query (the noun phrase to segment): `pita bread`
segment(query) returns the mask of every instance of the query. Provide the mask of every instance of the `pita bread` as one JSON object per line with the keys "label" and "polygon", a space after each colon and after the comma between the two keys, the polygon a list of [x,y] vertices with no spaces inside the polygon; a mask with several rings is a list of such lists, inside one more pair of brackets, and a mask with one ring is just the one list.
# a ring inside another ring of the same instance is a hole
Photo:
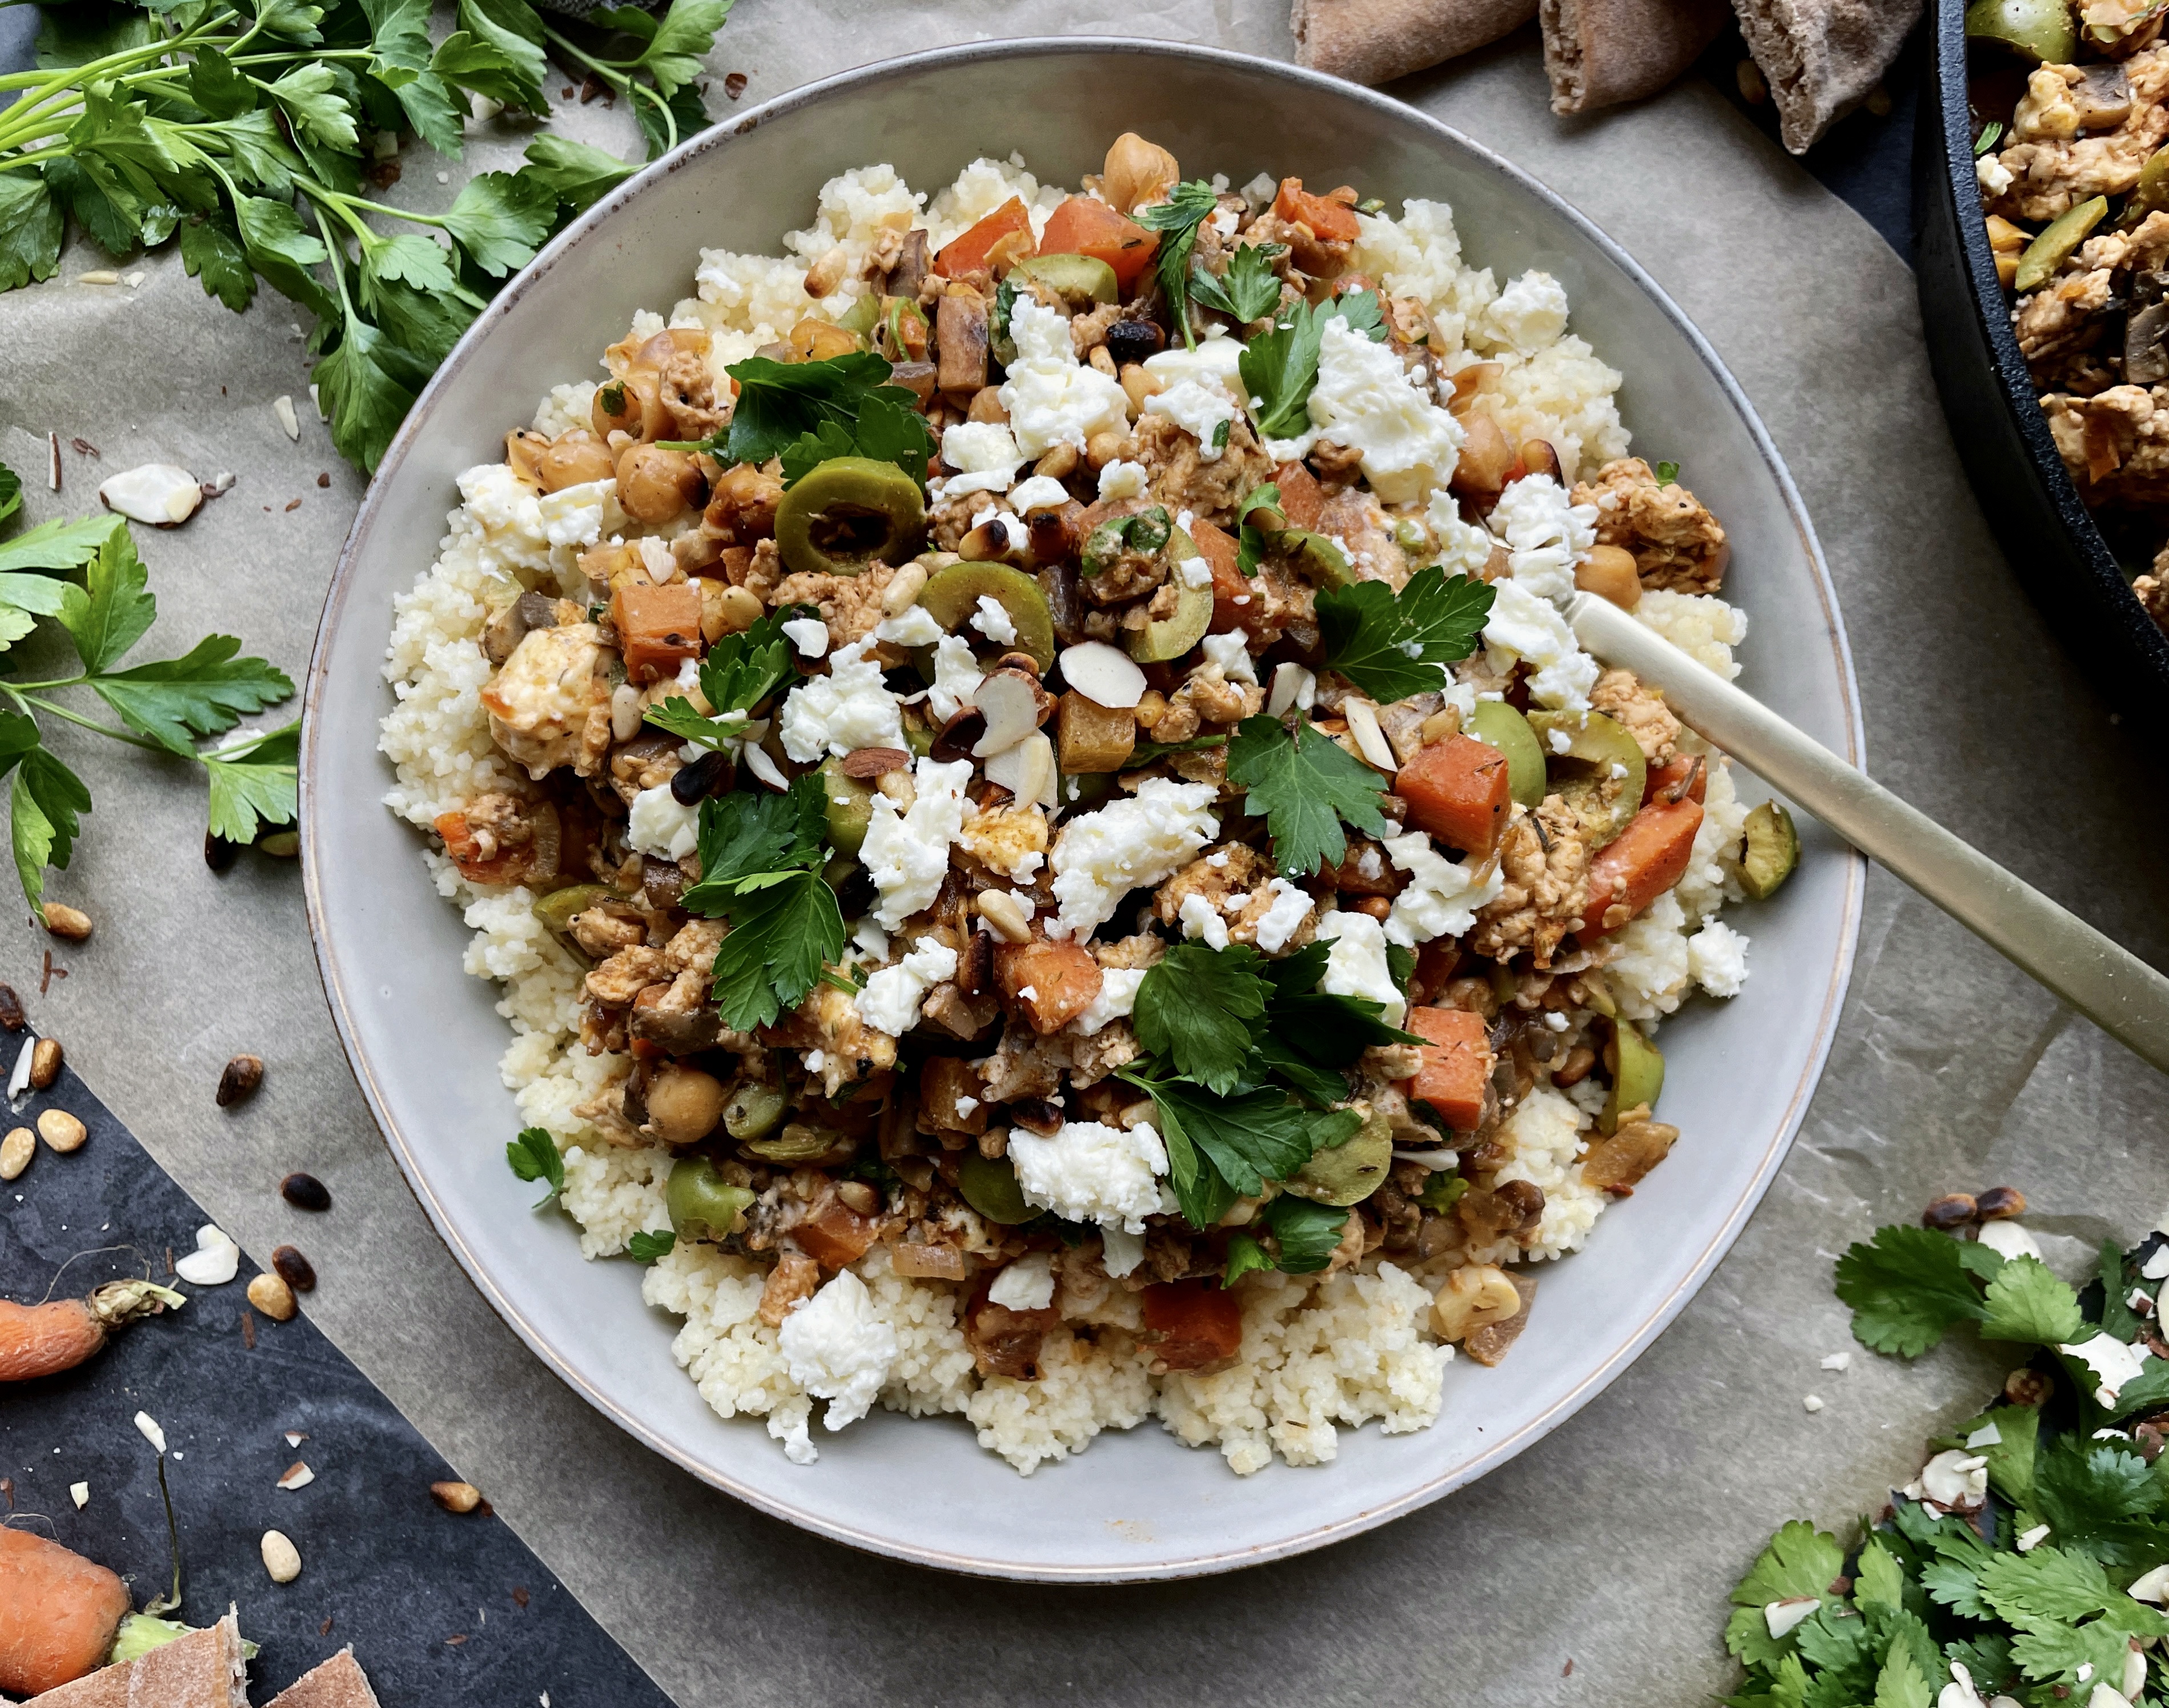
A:
{"label": "pita bread", "polygon": [[1750,52],[1765,77],[1779,111],[1782,138],[1788,151],[1802,154],[1835,120],[1871,90],[1888,70],[1922,10],[1922,0],[1733,0]]}
{"label": "pita bread", "polygon": [[272,1700],[267,1708],[381,1708],[378,1700],[349,1647],[343,1650],[301,1679]]}
{"label": "pita bread", "polygon": [[1666,87],[1690,67],[1729,20],[1727,0],[1541,0],[1539,13],[1553,112],[1564,114],[1586,112],[1647,97]]}
{"label": "pita bread", "polygon": [[161,1646],[126,1665],[106,1667],[79,1680],[32,1699],[39,1708],[248,1708],[246,1689],[246,1665],[234,1615],[231,1612],[211,1628],[195,1631]]}
{"label": "pita bread", "polygon": [[1537,12],[1537,0],[1294,0],[1291,20],[1299,65],[1369,86],[1384,83],[1482,46],[1526,23]]}

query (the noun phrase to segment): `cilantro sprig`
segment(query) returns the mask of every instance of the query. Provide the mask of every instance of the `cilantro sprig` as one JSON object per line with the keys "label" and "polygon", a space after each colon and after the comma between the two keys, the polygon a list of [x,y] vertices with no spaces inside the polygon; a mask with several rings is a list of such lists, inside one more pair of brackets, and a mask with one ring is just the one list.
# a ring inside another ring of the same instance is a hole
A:
{"label": "cilantro sprig", "polygon": [[1161,234],[1154,261],[1158,277],[1175,324],[1189,349],[1196,347],[1189,311],[1192,292],[1192,260],[1199,226],[1217,210],[1218,196],[1208,181],[1193,180],[1177,183],[1166,202],[1136,210],[1132,216],[1137,223]]}
{"label": "cilantro sprig", "polygon": [[[209,830],[230,842],[254,842],[265,826],[291,823],[296,806],[298,722],[246,736],[205,753],[197,750],[198,738],[230,732],[242,718],[290,698],[292,680],[262,658],[237,657],[242,643],[229,636],[209,635],[181,657],[129,665],[122,662],[157,620],[157,602],[125,520],[110,514],[72,520],[53,519],[0,543],[0,656],[33,635],[43,621],[66,635],[83,668],[75,673],[35,680],[0,674],[0,777],[8,778],[12,853],[24,897],[42,918],[45,870],[67,867],[93,798],[87,783],[43,744],[41,715],[135,747],[203,764],[209,780]],[[117,728],[51,697],[70,689],[88,689],[120,721]],[[19,485],[11,475],[0,484],[0,520],[19,506]]]}
{"label": "cilantro sprig", "polygon": [[547,23],[524,0],[459,0],[450,32],[434,38],[430,0],[118,0],[106,6],[46,8],[37,70],[0,78],[19,98],[0,114],[0,292],[52,275],[71,222],[116,258],[171,243],[207,293],[237,311],[250,305],[260,279],[315,315],[313,375],[340,454],[373,471],[417,392],[488,300],[563,223],[636,169],[603,151],[556,136],[536,137],[519,171],[477,174],[440,211],[394,207],[363,193],[383,169],[375,146],[381,133],[405,134],[456,160],[474,96],[546,119],[552,61],[631,104],[653,157],[707,122],[695,82],[732,0],[675,0],[660,20],[630,7]]}
{"label": "cilantro sprig", "polygon": [[1448,679],[1442,665],[1467,658],[1473,651],[1495,599],[1495,590],[1476,576],[1447,577],[1436,563],[1416,572],[1397,595],[1386,582],[1367,581],[1319,591],[1315,602],[1328,663],[1382,705],[1442,688]]}
{"label": "cilantro sprig", "polygon": [[825,857],[825,801],[818,774],[797,778],[787,794],[737,792],[702,802],[697,837],[702,877],[685,891],[681,904],[690,912],[727,918],[729,928],[713,963],[711,992],[726,1026],[743,1032],[774,1023],[781,1014],[797,1007],[845,948],[845,927],[836,896],[819,875]]}
{"label": "cilantro sprig", "polygon": [[1379,801],[1386,785],[1375,770],[1352,757],[1306,720],[1295,719],[1292,730],[1281,721],[1260,715],[1239,724],[1228,749],[1228,780],[1246,791],[1245,811],[1266,817],[1279,870],[1290,877],[1314,875],[1324,862],[1340,863],[1347,850],[1344,823],[1371,835],[1383,835],[1385,822]]}
{"label": "cilantro sprig", "polygon": [[685,740],[715,750],[730,744],[743,732],[745,714],[797,678],[795,648],[782,631],[782,623],[807,614],[808,607],[791,606],[765,613],[747,630],[723,638],[711,646],[698,668],[701,691],[713,710],[712,716],[701,714],[688,698],[677,694],[649,707],[644,721]]}

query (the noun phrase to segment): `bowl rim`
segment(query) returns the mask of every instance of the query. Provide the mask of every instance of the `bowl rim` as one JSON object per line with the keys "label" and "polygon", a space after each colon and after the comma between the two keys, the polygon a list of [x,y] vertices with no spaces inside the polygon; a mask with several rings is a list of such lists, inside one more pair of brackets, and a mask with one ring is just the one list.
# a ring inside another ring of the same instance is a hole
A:
{"label": "bowl rim", "polygon": [[1679,1281],[1607,1355],[1548,1407],[1474,1455],[1394,1499],[1344,1514],[1264,1546],[1206,1550],[1164,1562],[1053,1565],[913,1546],[807,1510],[679,1450],[589,1381],[492,1278],[462,1238],[419,1164],[418,1149],[396,1124],[349,1010],[338,950],[331,940],[319,879],[317,721],[306,714],[329,689],[332,637],[352,594],[357,563],[421,422],[479,344],[534,284],[647,188],[775,118],[929,66],[1052,56],[1138,55],[1276,77],[1298,91],[1356,102],[1433,135],[1566,220],[1655,303],[1700,359],[1738,415],[1781,496],[1812,574],[1836,670],[1845,727],[1841,758],[1863,764],[1865,738],[1858,685],[1834,584],[1802,500],[1761,418],[1706,338],[1639,263],[1586,216],[1524,169],[1426,113],[1372,90],[1280,61],[1195,44],[1078,35],[1007,39],[934,48],[845,70],[796,88],[685,141],[617,186],[568,226],[483,310],[418,396],[365,493],[331,577],[306,675],[299,779],[304,900],[321,982],[349,1067],[412,1191],[438,1234],[500,1317],[560,1380],[634,1439],[682,1470],[770,1516],[868,1553],[967,1575],[1044,1583],[1129,1583],[1205,1576],[1298,1555],[1372,1530],[1478,1480],[1548,1434],[1612,1383],[1681,1312],[1734,1244],[1782,1165],[1828,1061],[1849,984],[1863,914],[1866,859],[1841,843],[1831,854],[1846,863],[1836,952],[1803,1070],[1749,1184]]}
{"label": "bowl rim", "polygon": [[[2141,605],[2124,570],[2080,493],[2054,442],[2026,359],[2020,349],[1986,230],[1976,170],[1969,93],[1970,49],[1964,25],[1965,0],[1937,0],[1929,62],[1943,186],[1952,194],[1954,236],[1969,287],[1969,304],[1987,349],[1991,368],[2031,466],[2104,611],[2124,619],[2124,643],[2157,694],[2169,689],[2169,638]],[[1915,263],[1924,285],[1929,276]]]}

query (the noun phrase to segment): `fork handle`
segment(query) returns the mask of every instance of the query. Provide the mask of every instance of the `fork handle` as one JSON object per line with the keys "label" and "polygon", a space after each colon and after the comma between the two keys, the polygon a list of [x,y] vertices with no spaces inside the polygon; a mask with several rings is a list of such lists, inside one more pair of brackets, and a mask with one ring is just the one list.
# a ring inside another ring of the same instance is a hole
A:
{"label": "fork handle", "polygon": [[1587,593],[1577,593],[1566,605],[1567,618],[1583,647],[1608,664],[1624,667],[1663,692],[1674,715],[1985,940],[2051,992],[2158,1069],[2169,1072],[2169,978],[2006,870],[1617,606]]}

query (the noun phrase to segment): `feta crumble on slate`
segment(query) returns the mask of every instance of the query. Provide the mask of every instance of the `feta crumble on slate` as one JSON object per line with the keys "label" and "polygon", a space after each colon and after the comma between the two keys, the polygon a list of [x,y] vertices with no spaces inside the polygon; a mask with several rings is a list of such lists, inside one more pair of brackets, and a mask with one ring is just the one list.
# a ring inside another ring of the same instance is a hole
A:
{"label": "feta crumble on slate", "polygon": [[1429,1426],[1456,1349],[1495,1365],[1533,1315],[1506,1270],[1564,1258],[1633,1190],[1689,1189],[1708,1136],[1659,1121],[1660,1024],[1696,991],[1729,998],[1753,971],[1751,939],[1721,908],[1776,888],[1793,858],[1788,821],[1739,799],[1730,769],[1632,676],[1583,654],[1554,603],[1577,586],[1601,591],[1727,674],[1746,618],[1721,598],[1725,533],[1671,467],[1631,457],[1613,397],[1623,380],[1574,332],[1566,291],[1542,266],[1503,280],[1464,260],[1448,207],[1418,199],[1390,211],[1291,179],[1218,192],[1142,137],[1122,136],[1084,195],[990,157],[930,196],[878,164],[834,178],[775,256],[702,250],[685,300],[598,332],[599,373],[556,386],[499,461],[466,471],[439,557],[397,606],[381,744],[398,771],[387,804],[434,838],[424,858],[473,932],[466,968],[502,984],[521,1168],[544,1173],[553,1147],[583,1254],[645,1261],[644,1298],[682,1319],[674,1354],[717,1414],[759,1418],[795,1461],[874,1408],[959,1417],[1022,1473],[1150,1418],[1239,1471],[1332,1460],[1340,1428]]}

